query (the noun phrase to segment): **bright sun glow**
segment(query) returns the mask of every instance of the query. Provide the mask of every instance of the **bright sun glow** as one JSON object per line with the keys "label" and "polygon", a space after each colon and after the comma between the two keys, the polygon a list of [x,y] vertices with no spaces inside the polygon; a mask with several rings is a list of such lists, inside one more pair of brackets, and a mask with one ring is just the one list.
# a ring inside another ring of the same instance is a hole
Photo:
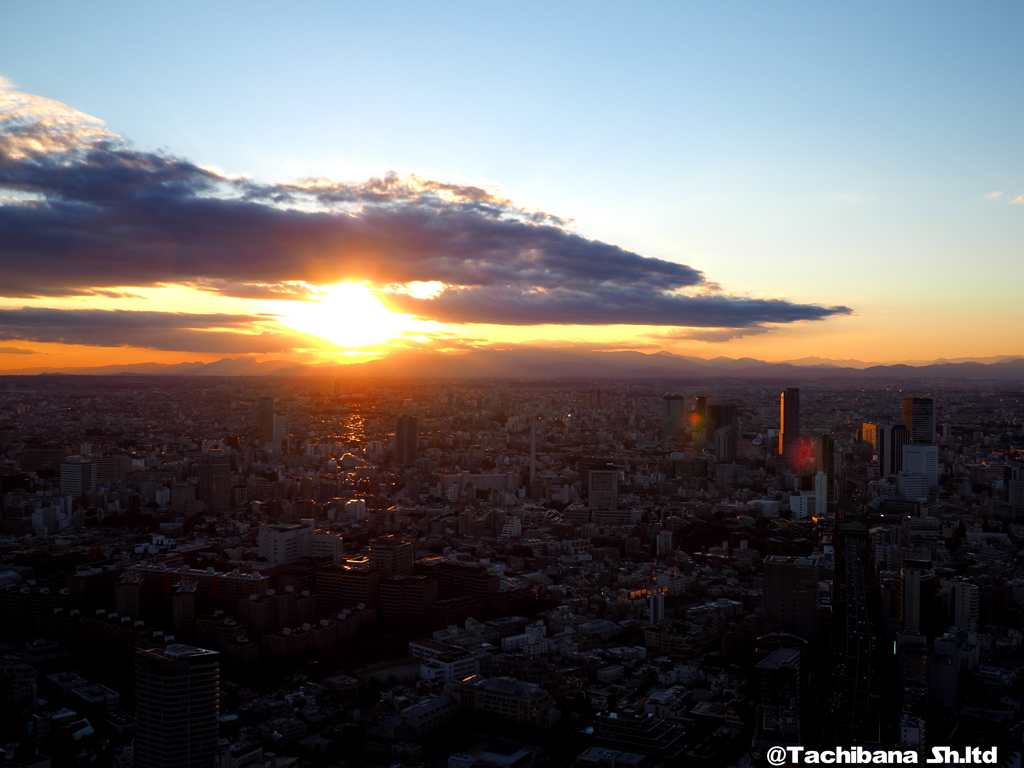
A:
{"label": "bright sun glow", "polygon": [[341,283],[337,285],[322,287],[321,293],[308,302],[287,302],[288,306],[279,319],[282,324],[299,331],[321,337],[337,345],[348,348],[361,347],[382,342],[400,334],[410,326],[410,319],[388,311],[365,285],[354,283]]}

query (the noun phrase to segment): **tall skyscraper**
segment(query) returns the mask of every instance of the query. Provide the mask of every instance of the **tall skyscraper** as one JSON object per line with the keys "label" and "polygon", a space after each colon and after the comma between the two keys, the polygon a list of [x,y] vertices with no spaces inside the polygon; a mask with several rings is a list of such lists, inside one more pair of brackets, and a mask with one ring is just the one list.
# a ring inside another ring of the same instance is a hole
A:
{"label": "tall skyscraper", "polygon": [[778,453],[785,457],[790,467],[795,468],[799,441],[800,425],[800,390],[796,388],[787,388],[780,394],[780,424]]}
{"label": "tall skyscraper", "polygon": [[529,494],[532,499],[537,497],[535,490],[536,474],[536,432],[537,416],[534,415],[530,423],[530,453],[529,476]]}
{"label": "tall skyscraper", "polygon": [[873,423],[862,423],[860,435],[862,441],[870,444],[873,451],[877,452],[877,425]]}
{"label": "tall skyscraper", "polygon": [[821,577],[819,557],[804,557],[770,556],[763,563],[764,583],[764,599],[768,629],[786,632],[796,635],[811,643],[815,641],[816,621],[818,598],[818,584]]}
{"label": "tall skyscraper", "polygon": [[900,573],[900,619],[902,632],[919,632],[926,635],[933,633],[936,617],[935,604],[935,575],[930,561],[914,560],[907,559]]}
{"label": "tall skyscraper", "polygon": [[884,479],[888,476],[897,474],[903,469],[903,448],[909,441],[909,430],[903,424],[878,424],[877,429],[877,452],[880,477]]}
{"label": "tall skyscraper", "polygon": [[954,620],[955,626],[968,632],[977,632],[979,628],[979,617],[980,589],[978,585],[963,579],[956,579],[953,586]]}
{"label": "tall skyscraper", "polygon": [[841,465],[840,456],[837,451],[835,439],[828,432],[819,436],[817,440],[817,470],[826,474],[827,503],[836,503],[839,499]]}
{"label": "tall skyscraper", "polygon": [[219,653],[180,644],[170,644],[166,648],[136,649],[136,713],[135,768],[211,768],[215,758],[218,736],[219,692]]}
{"label": "tall skyscraper", "polygon": [[713,442],[716,461],[724,463],[731,463],[736,461],[737,455],[739,434],[737,424],[733,422],[715,430],[713,434]]}
{"label": "tall skyscraper", "polygon": [[418,434],[416,417],[402,414],[398,419],[395,438],[395,460],[397,465],[401,467],[411,467],[417,459],[417,442]]}
{"label": "tall skyscraper", "polygon": [[712,403],[706,405],[706,436],[710,440],[716,431],[723,428],[732,426],[735,420],[737,407],[735,403]]}
{"label": "tall skyscraper", "polygon": [[287,452],[289,449],[289,419],[287,414],[275,412],[273,423],[273,449],[275,453],[280,451]]}
{"label": "tall skyscraper", "polygon": [[694,431],[704,430],[707,426],[707,397],[704,395],[697,395],[694,401],[694,417],[690,425]]}
{"label": "tall skyscraper", "polygon": [[827,513],[829,498],[829,487],[828,476],[826,472],[820,471],[816,473],[814,482],[815,500],[815,516],[820,517]]}
{"label": "tall skyscraper", "polygon": [[935,403],[932,398],[922,398],[906,397],[901,399],[901,407],[900,412],[901,422],[909,431],[910,442],[917,444],[935,444],[936,432],[936,412]]}
{"label": "tall skyscraper", "polygon": [[259,418],[258,432],[258,439],[260,447],[264,447],[265,445],[274,441],[275,433],[275,427],[274,420],[275,414],[274,401],[274,397],[260,397],[258,406],[259,408],[258,414]]}
{"label": "tall skyscraper", "polygon": [[206,502],[209,511],[223,511],[231,508],[231,474],[230,459],[227,453],[219,449],[212,449],[201,456],[199,461],[198,474],[197,499]]}
{"label": "tall skyscraper", "polygon": [[685,398],[677,392],[664,395],[665,412],[663,426],[663,439],[667,442],[674,443],[678,441],[681,433],[683,415],[684,411]]}

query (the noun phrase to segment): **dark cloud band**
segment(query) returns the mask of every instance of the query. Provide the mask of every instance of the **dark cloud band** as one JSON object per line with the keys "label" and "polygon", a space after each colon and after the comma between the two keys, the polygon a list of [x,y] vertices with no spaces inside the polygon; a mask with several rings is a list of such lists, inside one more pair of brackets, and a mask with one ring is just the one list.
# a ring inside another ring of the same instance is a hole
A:
{"label": "dark cloud band", "polygon": [[247,315],[173,313],[167,312],[112,310],[62,309],[26,307],[17,309],[0,309],[0,341],[26,341],[108,347],[134,347],[203,353],[276,353],[308,345],[308,338],[292,332],[265,329],[255,333],[249,331],[264,318]]}
{"label": "dark cloud band", "polygon": [[378,286],[419,281],[455,285],[431,300],[394,296],[393,306],[428,319],[459,323],[540,324],[629,324],[744,328],[759,324],[815,320],[850,312],[848,308],[713,295],[689,297],[678,292],[690,288],[714,289],[701,272],[684,264],[641,256],[614,245],[584,238],[555,216],[523,210],[485,188],[393,174],[355,184],[320,180],[299,184],[265,184],[224,177],[180,159],[133,148],[67,108],[32,96],[13,101],[8,87],[6,116],[0,108],[0,186],[16,196],[0,206],[0,296],[17,297],[68,295],[118,287],[181,282],[232,295],[294,297],[294,283],[330,284],[345,280],[367,281]]}
{"label": "dark cloud band", "polygon": [[387,301],[397,311],[426,316],[448,323],[491,323],[509,325],[576,324],[678,325],[703,328],[749,328],[765,323],[789,323],[807,320],[818,320],[831,315],[850,313],[849,308],[794,304],[783,300],[748,299],[720,295],[692,296],[657,293],[635,286],[600,285],[587,291],[559,288],[543,291],[524,291],[509,287],[449,289],[434,299],[419,299],[399,294]]}

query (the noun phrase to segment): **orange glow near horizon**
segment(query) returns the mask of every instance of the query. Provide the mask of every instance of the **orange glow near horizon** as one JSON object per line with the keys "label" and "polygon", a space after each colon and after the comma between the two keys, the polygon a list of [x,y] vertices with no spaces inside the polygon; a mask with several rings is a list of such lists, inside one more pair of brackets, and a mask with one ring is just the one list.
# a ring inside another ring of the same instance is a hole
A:
{"label": "orange glow near horizon", "polygon": [[129,365],[145,363],[176,364],[187,362],[211,363],[226,357],[252,357],[256,359],[284,359],[296,356],[290,355],[234,355],[219,353],[186,352],[124,346],[118,347],[104,347],[23,341],[3,342],[3,346],[24,351],[16,354],[0,353],[0,371],[16,374],[23,370],[34,372],[39,369],[96,368],[111,365]]}
{"label": "orange glow near horizon", "polygon": [[[877,363],[903,362],[919,364],[941,358],[1012,356],[1017,353],[1012,324],[998,322],[982,311],[950,323],[944,307],[920,310],[899,322],[900,334],[891,333],[896,320],[892,307],[865,303],[865,312],[824,321],[775,326],[768,330],[717,342],[688,337],[688,329],[656,326],[502,325],[479,323],[447,324],[396,313],[387,308],[388,295],[396,291],[427,299],[444,289],[441,283],[412,283],[402,286],[373,287],[364,283],[342,283],[331,286],[308,286],[308,301],[271,300],[227,295],[189,285],[127,286],[106,289],[97,295],[0,299],[1,309],[49,308],[250,315],[253,323],[226,326],[223,332],[278,334],[286,330],[292,349],[278,342],[273,351],[252,353],[253,344],[244,344],[235,352],[227,341],[220,352],[169,350],[138,346],[92,346],[20,340],[12,331],[0,343],[0,371],[7,373],[145,363],[213,362],[220,359],[247,357],[256,361],[285,360],[301,363],[357,363],[401,349],[455,353],[491,347],[537,346],[583,350],[633,350],[649,354],[659,350],[706,359],[722,356],[733,358],[748,357],[773,362],[816,357]],[[935,328],[943,328],[942,337],[936,337]],[[708,329],[692,329],[697,336]]]}

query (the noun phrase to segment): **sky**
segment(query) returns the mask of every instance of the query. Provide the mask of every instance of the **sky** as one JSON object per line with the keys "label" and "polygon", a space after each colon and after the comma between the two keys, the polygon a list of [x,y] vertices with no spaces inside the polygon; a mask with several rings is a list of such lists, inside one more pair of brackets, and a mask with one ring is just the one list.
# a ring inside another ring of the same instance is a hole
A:
{"label": "sky", "polygon": [[139,362],[207,361],[240,356],[313,362],[358,362],[401,348],[459,351],[516,344],[789,360],[809,358],[903,361],[1021,354],[1019,294],[1024,274],[1024,5],[1015,2],[687,3],[153,2],[7,2],[0,11],[0,370]]}

